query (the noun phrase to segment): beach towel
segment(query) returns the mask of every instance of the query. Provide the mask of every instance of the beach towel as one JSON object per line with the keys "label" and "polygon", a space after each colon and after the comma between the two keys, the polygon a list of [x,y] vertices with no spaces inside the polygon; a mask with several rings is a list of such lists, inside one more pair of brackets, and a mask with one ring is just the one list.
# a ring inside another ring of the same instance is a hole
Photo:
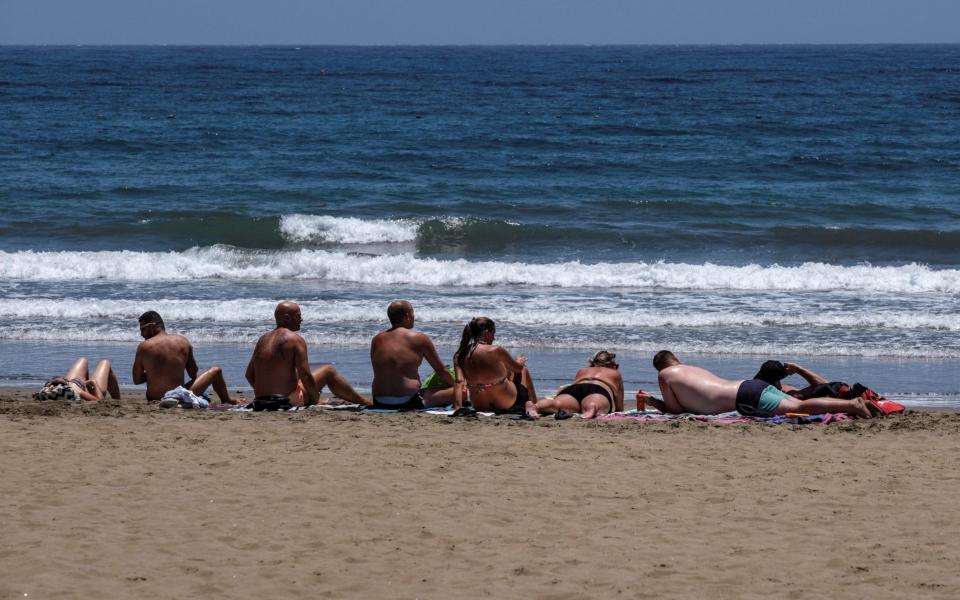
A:
{"label": "beach towel", "polygon": [[[408,411],[401,411],[390,409],[378,409],[365,407],[361,407],[361,412],[365,414],[388,414],[404,412],[409,413],[414,413],[427,414],[437,416],[453,416],[455,411],[453,410],[452,405],[448,405]],[[486,412],[476,411],[475,415],[482,416],[495,416],[494,412]]]}
{"label": "beach towel", "polygon": [[679,414],[667,414],[654,411],[642,411],[634,410],[621,413],[615,413],[598,417],[598,420],[630,420],[659,423],[677,421],[687,421],[711,423],[720,425],[733,424],[762,423],[780,424],[785,423],[795,424],[814,423],[826,424],[831,422],[851,419],[846,414],[794,415],[759,417],[744,416],[735,411],[713,415]]}

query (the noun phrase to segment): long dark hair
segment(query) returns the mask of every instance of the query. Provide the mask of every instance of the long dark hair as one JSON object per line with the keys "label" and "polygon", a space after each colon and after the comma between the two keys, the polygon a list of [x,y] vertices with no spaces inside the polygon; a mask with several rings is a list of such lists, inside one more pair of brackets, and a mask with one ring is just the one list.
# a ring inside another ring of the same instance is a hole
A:
{"label": "long dark hair", "polygon": [[496,330],[494,321],[486,317],[475,317],[465,326],[463,332],[459,347],[454,356],[455,363],[462,368],[465,360],[473,351],[477,344],[477,339],[483,332]]}

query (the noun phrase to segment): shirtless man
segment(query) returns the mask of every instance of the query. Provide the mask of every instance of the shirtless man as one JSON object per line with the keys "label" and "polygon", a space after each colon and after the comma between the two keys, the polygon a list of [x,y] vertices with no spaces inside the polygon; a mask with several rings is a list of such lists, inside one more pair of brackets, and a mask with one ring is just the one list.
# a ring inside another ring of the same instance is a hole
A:
{"label": "shirtless man", "polygon": [[716,414],[735,410],[747,416],[767,416],[791,413],[819,414],[826,413],[843,413],[863,418],[871,418],[875,413],[863,399],[841,400],[830,398],[814,398],[802,400],[792,397],[766,382],[758,379],[742,380],[729,380],[721,378],[702,368],[681,364],[678,358],[669,351],[663,350],[654,355],[653,365],[659,371],[658,380],[663,399],[657,399],[641,391],[637,391],[637,401],[643,401],[664,413]]}
{"label": "shirtless man", "polygon": [[[237,404],[235,400],[231,399],[220,367],[211,367],[202,373],[198,373],[198,367],[194,357],[192,345],[184,336],[167,333],[162,319],[156,311],[148,311],[139,316],[139,328],[144,341],[138,345],[133,366],[132,380],[134,384],[147,384],[146,396],[148,400],[161,400],[166,392],[181,386],[199,396],[211,385],[222,403]],[[184,371],[192,378],[184,383]]]}
{"label": "shirtless man", "polygon": [[526,414],[534,419],[539,418],[541,414],[563,411],[570,413],[579,413],[583,419],[592,419],[599,415],[623,411],[624,399],[623,379],[620,373],[615,354],[605,351],[599,351],[590,359],[588,367],[578,370],[573,384],[565,387],[553,398],[540,400],[535,403],[534,409]]}
{"label": "shirtless man", "polygon": [[[372,339],[370,354],[374,375],[372,386],[374,408],[405,410],[412,410],[451,404],[454,394],[454,380],[441,361],[433,343],[427,335],[413,330],[415,319],[413,306],[407,301],[397,300],[388,305],[387,314],[391,324],[391,329],[379,333]],[[422,389],[418,370],[425,358],[438,376],[447,386],[442,388]]]}
{"label": "shirtless man", "polygon": [[285,301],[279,303],[275,310],[276,328],[260,337],[247,367],[245,377],[253,388],[255,396],[252,410],[286,410],[294,406],[309,406],[319,403],[319,392],[327,385],[336,396],[357,404],[370,405],[369,401],[357,393],[336,370],[332,365],[325,365],[310,372],[306,341],[296,333],[301,328],[302,318],[299,306],[295,302]]}
{"label": "shirtless man", "polygon": [[475,410],[492,411],[499,414],[527,414],[535,410],[536,396],[531,376],[526,366],[526,359],[521,355],[515,359],[503,347],[493,344],[495,336],[495,324],[490,318],[478,317],[471,320],[464,329],[460,345],[454,357],[458,384],[455,388],[454,409],[462,407],[465,383]]}

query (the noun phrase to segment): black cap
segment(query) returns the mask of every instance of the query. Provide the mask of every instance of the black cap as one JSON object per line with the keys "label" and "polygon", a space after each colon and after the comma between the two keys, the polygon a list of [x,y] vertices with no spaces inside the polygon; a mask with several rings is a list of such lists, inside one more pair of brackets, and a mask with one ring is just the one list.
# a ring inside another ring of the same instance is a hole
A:
{"label": "black cap", "polygon": [[785,366],[780,361],[770,360],[763,363],[759,371],[753,378],[764,381],[772,385],[778,386],[781,380],[788,376]]}

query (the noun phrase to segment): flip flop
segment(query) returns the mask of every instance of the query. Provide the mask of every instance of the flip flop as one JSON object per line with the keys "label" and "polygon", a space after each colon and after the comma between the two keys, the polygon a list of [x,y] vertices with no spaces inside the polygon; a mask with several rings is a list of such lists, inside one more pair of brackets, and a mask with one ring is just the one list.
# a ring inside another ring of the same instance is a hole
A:
{"label": "flip flop", "polygon": [[564,420],[569,419],[575,416],[575,413],[570,413],[564,410],[559,410],[554,416],[555,420]]}
{"label": "flip flop", "polygon": [[868,410],[871,414],[871,417],[881,417],[885,416],[885,414],[879,405],[875,400],[871,399],[863,398],[865,403]]}
{"label": "flip flop", "polygon": [[461,417],[470,418],[470,417],[477,418],[477,412],[475,408],[467,406],[465,406],[456,410],[450,417]]}

